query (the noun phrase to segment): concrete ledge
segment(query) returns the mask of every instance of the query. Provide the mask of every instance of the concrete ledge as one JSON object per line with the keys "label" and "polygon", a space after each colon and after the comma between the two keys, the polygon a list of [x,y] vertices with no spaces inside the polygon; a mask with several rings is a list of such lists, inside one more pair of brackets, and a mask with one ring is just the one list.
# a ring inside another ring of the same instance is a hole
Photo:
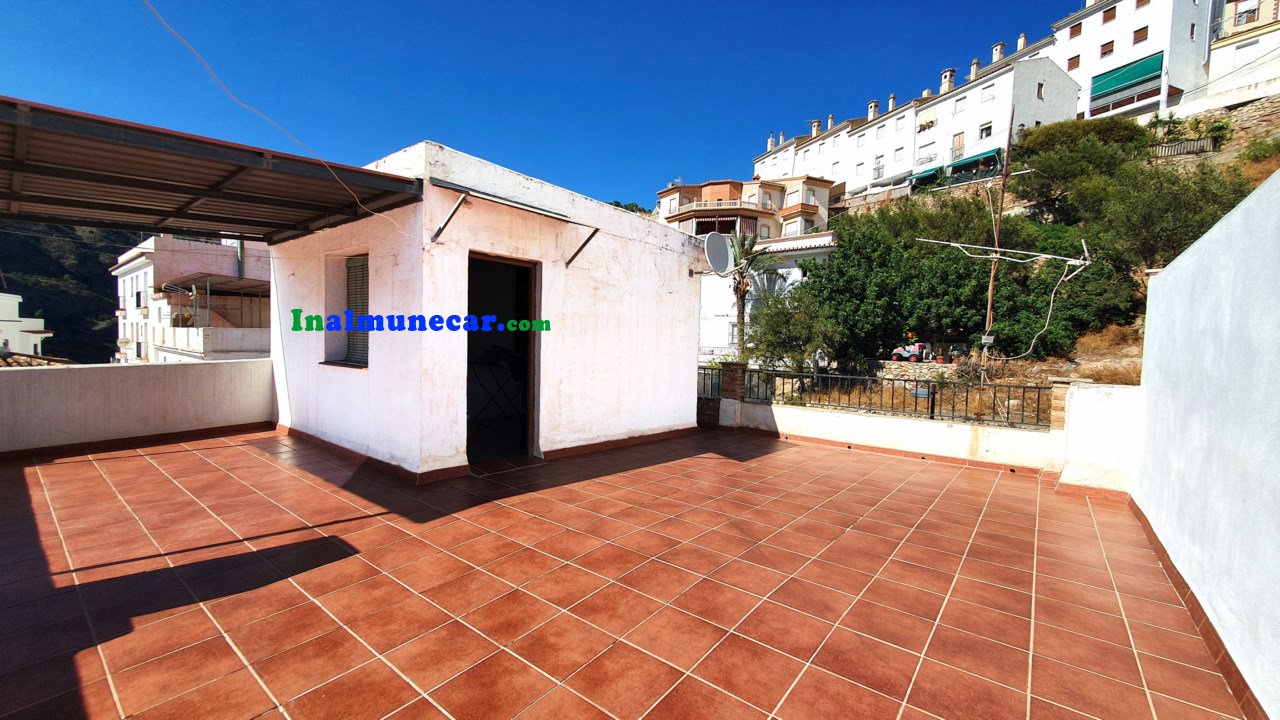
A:
{"label": "concrete ledge", "polygon": [[1129,498],[1128,506],[1139,522],[1152,548],[1183,603],[1188,610],[1197,629],[1212,655],[1232,694],[1239,703],[1247,720],[1268,720],[1268,715],[1262,707],[1192,589],[1175,565],[1163,544],[1138,504]]}
{"label": "concrete ledge", "polygon": [[470,471],[470,464],[421,472],[416,472],[389,462],[367,456],[301,430],[283,425],[277,425],[276,429],[288,436],[297,437],[338,453],[359,463],[363,467],[403,480],[410,484],[420,485],[439,480],[468,475]]}
{"label": "concrete ledge", "polygon": [[90,444],[111,440],[127,440],[277,421],[271,359],[238,360],[128,365],[73,365],[0,370],[0,406],[6,415],[0,435],[0,452]]}
{"label": "concrete ledge", "polygon": [[685,436],[698,433],[699,427],[691,427],[644,435],[605,441],[566,448],[544,451],[543,458],[548,461],[577,455],[623,447],[672,438]]}
{"label": "concrete ledge", "polygon": [[273,421],[259,422],[194,430],[97,441],[0,452],[0,463],[16,461],[45,462],[64,457],[108,453],[148,446],[153,446],[235,435],[272,431],[277,427]]}

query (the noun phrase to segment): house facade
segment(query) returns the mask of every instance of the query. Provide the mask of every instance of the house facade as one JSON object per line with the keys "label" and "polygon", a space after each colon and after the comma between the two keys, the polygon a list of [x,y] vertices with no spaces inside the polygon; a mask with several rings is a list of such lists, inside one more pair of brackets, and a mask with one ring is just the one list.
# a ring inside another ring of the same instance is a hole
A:
{"label": "house facade", "polygon": [[[689,309],[698,305],[701,248],[693,237],[636,215],[433,143],[420,143],[371,165],[371,169],[424,180],[422,201],[272,247],[272,353],[280,423],[297,432],[327,441],[412,474],[418,481],[465,472],[469,464],[516,456],[552,457],[695,428],[697,323]],[[347,310],[429,323],[425,331],[296,331],[290,319],[294,308],[304,315],[337,315]],[[467,330],[467,317],[547,322],[543,331]]]}
{"label": "house facade", "polygon": [[40,355],[43,340],[54,333],[45,329],[44,318],[21,318],[20,307],[22,296],[9,293],[0,293],[0,350],[29,355]]}
{"label": "house facade", "polygon": [[118,351],[113,361],[121,363],[173,362],[266,357],[270,349],[270,309],[268,300],[270,281],[270,255],[265,243],[189,238],[165,234],[153,236],[119,257],[111,271],[117,280]]}
{"label": "house facade", "polygon": [[656,214],[659,220],[690,235],[704,236],[710,232],[752,234],[757,234],[763,239],[803,235],[826,225],[832,180],[805,175],[765,181],[712,181],[697,185],[672,185],[658,193],[659,202]]}
{"label": "house facade", "polygon": [[1098,117],[1110,115],[1134,115],[1163,110],[1180,102],[1184,93],[1200,88],[1209,82],[1209,53],[1213,9],[1211,0],[1090,0],[1083,9],[1053,24],[1054,40],[1046,54],[1076,81],[1082,89],[1077,106],[1076,117]]}

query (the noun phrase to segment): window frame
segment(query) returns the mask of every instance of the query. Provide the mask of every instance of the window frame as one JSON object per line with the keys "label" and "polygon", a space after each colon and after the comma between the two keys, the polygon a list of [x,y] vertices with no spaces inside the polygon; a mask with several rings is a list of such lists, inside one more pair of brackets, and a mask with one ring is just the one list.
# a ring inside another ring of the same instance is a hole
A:
{"label": "window frame", "polygon": [[1112,7],[1105,9],[1102,14],[1102,24],[1107,24],[1116,20],[1117,16],[1117,6],[1112,6]]}
{"label": "window frame", "polygon": [[1144,26],[1133,31],[1133,44],[1136,45],[1148,40],[1149,36],[1149,26]]}
{"label": "window frame", "polygon": [[1073,39],[1081,36],[1083,29],[1083,22],[1079,22],[1069,27],[1069,39]]}
{"label": "window frame", "polygon": [[1067,70],[1069,71],[1077,69],[1080,67],[1081,57],[1079,54],[1067,59]]}
{"label": "window frame", "polygon": [[1109,41],[1100,45],[1100,58],[1105,58],[1111,56],[1115,51],[1114,45],[1115,45],[1114,41]]}

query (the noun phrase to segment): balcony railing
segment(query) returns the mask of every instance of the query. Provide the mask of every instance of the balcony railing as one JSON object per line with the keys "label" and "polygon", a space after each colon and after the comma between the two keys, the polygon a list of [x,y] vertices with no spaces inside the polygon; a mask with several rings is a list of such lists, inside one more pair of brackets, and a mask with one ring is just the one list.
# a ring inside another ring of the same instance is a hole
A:
{"label": "balcony railing", "polygon": [[674,214],[698,210],[717,209],[731,209],[774,210],[773,204],[738,200],[716,200],[712,201],[702,201],[685,204],[678,207]]}
{"label": "balcony railing", "polygon": [[937,160],[937,153],[933,153],[920,157],[916,162],[917,167],[925,165],[933,162]]}
{"label": "balcony railing", "polygon": [[952,148],[951,153],[951,158],[953,161],[958,160],[964,156],[965,152],[965,145],[960,145]]}
{"label": "balcony railing", "polygon": [[877,180],[883,178],[885,171],[884,166],[877,166],[873,168],[873,180]]}
{"label": "balcony railing", "polygon": [[748,369],[745,374],[744,401],[754,403],[810,406],[871,413],[911,416],[951,422],[957,421],[1018,427],[1045,428],[1049,426],[1052,392],[1050,387],[978,384],[974,383],[904,380],[836,375],[820,375]]}
{"label": "balcony railing", "polygon": [[719,398],[721,393],[721,369],[717,367],[698,367],[698,397],[707,398]]}

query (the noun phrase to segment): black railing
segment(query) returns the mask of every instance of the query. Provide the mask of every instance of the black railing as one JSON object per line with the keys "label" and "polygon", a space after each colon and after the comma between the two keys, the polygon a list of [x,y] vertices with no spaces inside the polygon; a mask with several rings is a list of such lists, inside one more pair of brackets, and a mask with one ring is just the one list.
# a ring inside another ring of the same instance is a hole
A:
{"label": "black railing", "polygon": [[721,394],[721,369],[716,367],[698,367],[698,397],[711,398],[719,398]]}
{"label": "black railing", "polygon": [[1049,427],[1052,395],[1050,387],[974,383],[926,380],[906,380],[836,375],[810,374],[750,369],[745,374],[744,400],[748,402],[811,406],[865,412],[912,416],[938,420],[1011,426],[1045,428]]}

